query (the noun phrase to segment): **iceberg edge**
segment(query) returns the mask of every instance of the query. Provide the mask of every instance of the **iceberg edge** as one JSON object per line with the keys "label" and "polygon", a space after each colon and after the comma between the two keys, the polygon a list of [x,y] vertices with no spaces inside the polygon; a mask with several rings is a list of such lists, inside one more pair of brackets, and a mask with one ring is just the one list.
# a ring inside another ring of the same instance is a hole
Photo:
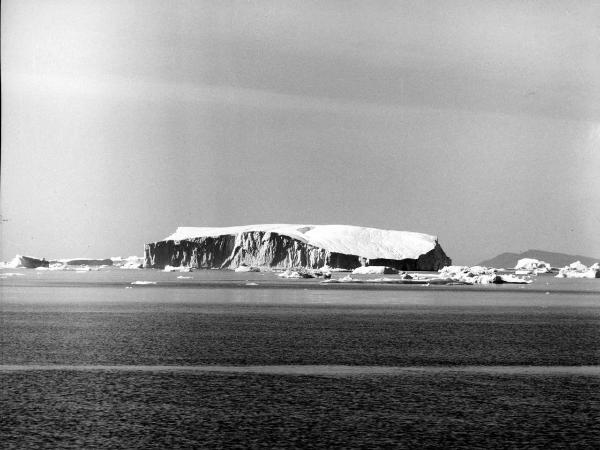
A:
{"label": "iceberg edge", "polygon": [[325,266],[350,270],[363,266],[387,266],[399,270],[438,270],[451,263],[451,259],[444,253],[435,236],[419,233],[342,225],[250,225],[238,227],[216,228],[193,228],[181,227],[172,235],[163,240],[146,244],[144,254],[144,267],[161,269],[168,265],[205,269],[234,269],[241,266],[261,267],[273,270],[284,270],[292,268],[316,269]]}

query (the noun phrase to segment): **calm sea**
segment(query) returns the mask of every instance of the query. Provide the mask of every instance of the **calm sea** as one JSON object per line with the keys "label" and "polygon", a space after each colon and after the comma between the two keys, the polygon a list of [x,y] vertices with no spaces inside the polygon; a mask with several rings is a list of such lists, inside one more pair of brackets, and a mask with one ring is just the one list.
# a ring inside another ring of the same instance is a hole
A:
{"label": "calm sea", "polygon": [[[528,286],[412,286],[322,285],[314,280],[282,280],[270,273],[239,274],[217,271],[170,273],[113,269],[80,273],[1,269],[0,444],[3,448],[368,448],[511,447],[598,448],[600,437],[600,280],[564,280],[542,275]],[[150,281],[158,284],[131,285],[135,281]]]}

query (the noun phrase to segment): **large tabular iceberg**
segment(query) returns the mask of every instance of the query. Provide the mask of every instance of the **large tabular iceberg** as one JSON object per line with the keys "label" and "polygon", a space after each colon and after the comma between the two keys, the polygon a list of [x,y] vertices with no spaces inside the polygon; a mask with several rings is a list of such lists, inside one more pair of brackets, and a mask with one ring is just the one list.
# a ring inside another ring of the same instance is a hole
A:
{"label": "large tabular iceberg", "polygon": [[319,268],[325,266],[336,268],[353,269],[363,266],[386,266],[401,270],[437,270],[452,263],[438,243],[435,236],[419,233],[343,225],[304,225],[270,224],[216,228],[196,227],[179,227],[175,233],[160,241],[146,244],[144,267],[163,268],[167,265],[200,268],[234,269],[242,265],[275,269],[302,268]]}

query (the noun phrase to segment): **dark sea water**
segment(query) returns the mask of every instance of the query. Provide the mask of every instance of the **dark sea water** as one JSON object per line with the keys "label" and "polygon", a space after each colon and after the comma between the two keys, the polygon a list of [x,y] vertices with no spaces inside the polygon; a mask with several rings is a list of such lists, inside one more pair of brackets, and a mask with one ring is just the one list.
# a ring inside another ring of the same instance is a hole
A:
{"label": "dark sea water", "polygon": [[[598,448],[600,437],[600,280],[564,280],[540,276],[529,286],[322,286],[318,282],[281,280],[271,274],[238,274],[210,271],[188,273],[112,270],[85,273],[14,270],[1,270],[0,443],[1,448],[445,448],[457,447],[526,448]],[[134,280],[155,281],[156,285],[130,285]]]}

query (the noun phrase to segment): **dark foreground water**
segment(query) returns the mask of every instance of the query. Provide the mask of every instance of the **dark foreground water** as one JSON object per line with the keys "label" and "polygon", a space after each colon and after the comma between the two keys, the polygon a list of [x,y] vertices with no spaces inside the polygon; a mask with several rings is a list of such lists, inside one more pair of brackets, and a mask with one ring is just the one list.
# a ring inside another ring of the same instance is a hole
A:
{"label": "dark foreground water", "polygon": [[[522,290],[491,286],[487,289],[421,288],[327,289],[312,283],[285,285],[266,274],[244,274],[253,285],[245,286],[246,279],[215,280],[215,273],[192,273],[193,279],[177,281],[178,274],[109,272],[98,274],[41,274],[31,271],[2,280],[0,395],[0,445],[4,448],[176,448],[445,447],[598,448],[600,437],[600,290],[586,279],[582,289],[545,277]],[[160,284],[128,289],[130,281],[149,278]]]}
{"label": "dark foreground water", "polygon": [[423,373],[392,376],[290,376],[251,374],[121,372],[107,371],[31,371],[6,375],[3,399],[2,437],[5,445],[92,448],[255,447],[381,447],[390,446],[423,447],[477,446],[486,447],[509,447],[513,446],[544,447],[597,448],[600,431],[600,378],[579,376],[518,376],[481,374]]}

